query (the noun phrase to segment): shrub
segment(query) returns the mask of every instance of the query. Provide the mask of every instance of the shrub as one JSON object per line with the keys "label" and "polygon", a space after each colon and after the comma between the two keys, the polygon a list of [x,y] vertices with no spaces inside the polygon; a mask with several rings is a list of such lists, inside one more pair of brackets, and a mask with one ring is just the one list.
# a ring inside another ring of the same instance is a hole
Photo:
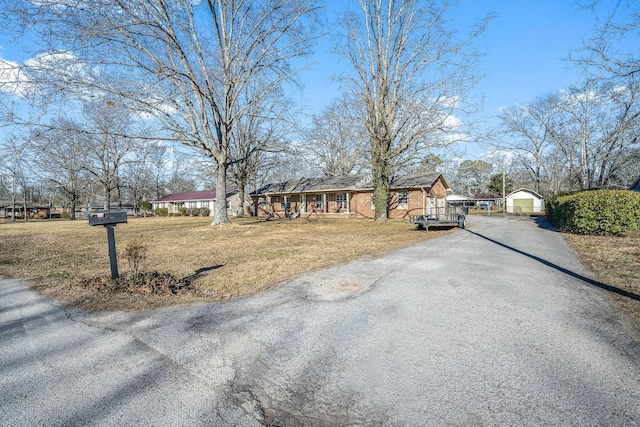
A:
{"label": "shrub", "polygon": [[201,209],[199,208],[191,208],[189,211],[189,215],[192,216],[200,216],[201,214]]}
{"label": "shrub", "polygon": [[617,235],[640,228],[640,193],[633,192],[626,190],[593,190],[564,195],[551,196],[544,201],[548,217],[555,226],[562,230],[577,234]]}
{"label": "shrub", "polygon": [[126,245],[124,252],[124,256],[128,262],[131,274],[136,275],[142,273],[144,270],[144,263],[146,259],[148,249],[147,245],[142,242],[142,240],[134,240]]}
{"label": "shrub", "polygon": [[168,208],[158,208],[154,210],[154,215],[162,217],[165,217],[169,215],[168,210]]}
{"label": "shrub", "polygon": [[152,205],[149,201],[145,200],[144,200],[140,202],[139,207],[142,211],[151,211],[152,209]]}
{"label": "shrub", "polygon": [[201,216],[206,217],[210,215],[210,209],[205,207],[203,208],[201,208],[200,213]]}
{"label": "shrub", "polygon": [[178,210],[178,215],[183,216],[187,216],[188,214],[188,209],[185,207],[180,207]]}

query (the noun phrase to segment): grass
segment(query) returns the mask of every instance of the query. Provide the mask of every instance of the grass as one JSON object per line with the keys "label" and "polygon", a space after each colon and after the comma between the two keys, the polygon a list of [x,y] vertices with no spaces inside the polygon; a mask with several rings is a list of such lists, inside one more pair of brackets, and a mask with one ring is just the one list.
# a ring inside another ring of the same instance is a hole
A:
{"label": "grass", "polygon": [[[10,222],[0,223],[0,275],[31,279],[37,290],[90,311],[105,310],[141,310],[165,305],[230,299],[250,295],[276,286],[280,283],[303,273],[341,264],[365,256],[374,256],[452,231],[445,230],[420,232],[407,222],[393,221],[377,225],[369,220],[309,220],[301,218],[289,221],[264,221],[252,218],[234,220],[231,226],[211,227],[209,218],[174,217],[170,218],[133,218],[115,228],[116,245],[120,255],[130,242],[142,242],[149,248],[145,262],[146,270],[170,273],[178,277],[187,277],[199,273],[194,281],[198,294],[164,296],[132,294],[124,292],[100,292],[80,286],[84,279],[110,275],[106,231],[103,227],[88,227],[86,220]],[[120,274],[126,274],[128,267],[125,259],[119,255]]]}
{"label": "grass", "polygon": [[[583,261],[596,275],[599,281],[640,296],[640,232],[632,232],[619,237],[579,235],[564,233],[563,236],[568,243],[581,257]],[[617,295],[616,298],[640,326],[640,301]]]}

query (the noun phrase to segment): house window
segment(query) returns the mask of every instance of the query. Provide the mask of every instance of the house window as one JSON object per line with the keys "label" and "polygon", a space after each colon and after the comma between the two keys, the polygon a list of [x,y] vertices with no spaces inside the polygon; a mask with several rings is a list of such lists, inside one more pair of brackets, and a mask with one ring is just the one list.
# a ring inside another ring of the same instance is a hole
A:
{"label": "house window", "polygon": [[347,197],[346,193],[338,193],[336,196],[336,209],[338,212],[343,209],[347,209]]}
{"label": "house window", "polygon": [[397,197],[398,209],[408,209],[408,191],[398,191],[397,193]]}
{"label": "house window", "polygon": [[323,200],[324,199],[322,194],[316,194],[314,198],[315,206],[316,210],[322,210],[324,209],[324,205]]}
{"label": "house window", "polygon": [[188,207],[191,208],[196,208],[197,206],[197,202],[193,201],[189,201],[191,202],[188,202]]}
{"label": "house window", "polygon": [[290,210],[291,204],[291,197],[289,196],[283,196],[282,199],[281,203],[281,207],[286,211],[288,212]]}

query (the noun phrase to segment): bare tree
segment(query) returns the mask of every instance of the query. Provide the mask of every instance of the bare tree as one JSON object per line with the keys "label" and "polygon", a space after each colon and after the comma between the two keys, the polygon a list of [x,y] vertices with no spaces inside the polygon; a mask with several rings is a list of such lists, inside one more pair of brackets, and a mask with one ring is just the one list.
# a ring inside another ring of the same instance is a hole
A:
{"label": "bare tree", "polygon": [[47,181],[51,182],[58,192],[68,199],[71,206],[70,213],[70,220],[76,220],[76,208],[81,196],[87,176],[87,171],[89,164],[87,147],[79,132],[78,124],[64,117],[53,119],[46,129],[38,129],[32,133],[31,157],[36,169]]}
{"label": "bare tree", "polygon": [[494,171],[493,165],[487,161],[481,160],[463,160],[458,166],[454,181],[457,187],[463,190],[465,194],[472,197],[479,193],[487,193],[491,176]]}
{"label": "bare tree", "polygon": [[314,116],[310,127],[304,132],[305,146],[309,153],[306,160],[310,163],[310,169],[319,169],[323,176],[337,176],[360,172],[366,168],[370,163],[367,157],[368,150],[366,144],[367,139],[366,130],[363,125],[362,119],[362,105],[345,96],[335,100],[318,115]]}
{"label": "bare tree", "polygon": [[358,0],[359,11],[345,14],[345,33],[336,49],[349,61],[354,71],[344,79],[355,99],[364,104],[365,114],[364,118],[373,175],[375,214],[376,220],[381,221],[388,219],[388,201],[390,180],[401,163],[415,160],[421,151],[437,145],[445,145],[448,141],[447,134],[460,131],[458,122],[451,117],[477,79],[472,70],[476,57],[470,48],[470,42],[485,29],[489,18],[482,19],[467,36],[460,38],[455,31],[447,28],[446,15],[453,3],[443,0],[416,1],[412,0]]}
{"label": "bare tree", "polygon": [[242,100],[246,106],[244,116],[236,120],[236,130],[232,137],[230,149],[230,173],[231,181],[236,185],[240,199],[239,215],[244,215],[246,210],[244,203],[246,190],[251,179],[255,177],[264,162],[265,154],[270,153],[277,155],[287,150],[286,144],[294,126],[292,120],[296,115],[292,109],[290,101],[280,92],[273,92],[262,98],[260,102],[250,102],[255,96],[255,90],[259,90],[260,86],[247,85],[243,93]]}
{"label": "bare tree", "polygon": [[144,134],[134,119],[133,113],[123,106],[107,99],[97,99],[99,100],[84,103],[81,119],[77,124],[77,132],[86,151],[88,163],[84,165],[85,169],[102,187],[104,209],[109,209],[115,191],[117,200],[123,202],[122,191],[125,185],[122,181],[122,170],[128,159],[129,154],[135,152],[137,140],[126,135]]}
{"label": "bare tree", "polygon": [[146,149],[145,164],[148,169],[151,176],[150,191],[149,195],[152,199],[161,197],[165,195],[164,188],[164,184],[167,168],[167,162],[166,155],[168,146],[158,141],[146,144]]}
{"label": "bare tree", "polygon": [[[611,8],[605,11],[606,17],[598,20],[594,32],[590,38],[585,41],[586,56],[573,58],[573,60],[598,77],[626,78],[640,73],[640,45],[638,37],[640,26],[640,3],[636,0],[616,0],[610,3]],[[605,6],[601,0],[583,0],[578,3],[584,7],[598,12]]]}
{"label": "bare tree", "polygon": [[28,142],[17,136],[13,135],[8,135],[0,146],[0,177],[3,186],[10,197],[12,210],[11,219],[15,222],[18,208],[18,197],[22,194],[22,198],[24,213],[24,220],[27,221],[27,175],[29,170],[28,157],[26,154],[28,147]]}
{"label": "bare tree", "polygon": [[123,184],[126,190],[127,195],[126,199],[132,203],[134,207],[134,215],[138,217],[139,209],[143,201],[148,200],[154,197],[156,171],[154,169],[154,157],[158,152],[158,145],[153,142],[146,142],[140,141],[132,151],[123,165],[122,172]]}
{"label": "bare tree", "polygon": [[[48,43],[49,54],[38,62],[38,75],[49,83],[52,75],[58,77],[52,86],[57,90],[72,91],[83,96],[92,91],[111,93],[129,99],[131,107],[143,111],[161,122],[169,137],[195,148],[216,163],[216,192],[225,195],[231,140],[238,119],[243,117],[248,106],[260,100],[293,78],[300,69],[290,65],[309,51],[315,29],[313,18],[317,10],[316,0],[273,0],[237,1],[211,0],[204,2],[189,0],[51,0],[34,2],[26,0],[4,0],[4,15],[7,26],[20,22]],[[239,98],[248,83],[261,85],[249,103],[239,103]],[[228,224],[225,203],[218,203],[212,224]]]}
{"label": "bare tree", "polygon": [[187,192],[196,190],[198,186],[196,177],[197,173],[196,170],[201,168],[200,159],[177,150],[173,150],[165,163],[166,173],[166,181],[164,182],[163,193],[174,194]]}
{"label": "bare tree", "polygon": [[500,115],[502,139],[498,144],[499,150],[510,150],[522,154],[519,158],[531,177],[534,189],[537,193],[541,192],[545,160],[545,155],[549,148],[553,146],[559,136],[558,123],[562,115],[562,111],[560,107],[560,97],[556,93],[535,99],[532,103],[521,106],[512,106],[503,110]]}
{"label": "bare tree", "polygon": [[563,104],[565,119],[564,142],[574,146],[564,150],[580,157],[570,162],[580,164],[579,175],[580,189],[608,187],[613,184],[609,181],[630,160],[627,154],[630,150],[640,148],[640,105],[639,101],[640,87],[632,78],[627,85],[621,86],[612,82],[589,81],[584,86],[571,88],[564,93]]}

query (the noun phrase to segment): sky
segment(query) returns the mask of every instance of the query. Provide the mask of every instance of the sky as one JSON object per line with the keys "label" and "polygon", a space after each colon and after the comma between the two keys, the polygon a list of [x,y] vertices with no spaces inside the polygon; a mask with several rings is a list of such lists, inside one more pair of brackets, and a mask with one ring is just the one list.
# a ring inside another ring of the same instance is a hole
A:
{"label": "sky", "polygon": [[[570,52],[579,50],[584,40],[591,35],[597,17],[591,10],[581,10],[574,0],[461,0],[449,17],[462,32],[471,22],[493,11],[497,16],[489,25],[488,30],[477,39],[475,46],[486,53],[480,64],[480,73],[485,76],[476,87],[475,97],[483,96],[486,100],[481,113],[484,117],[496,116],[502,107],[529,102],[540,96],[559,91],[578,82],[582,73],[566,60]],[[293,97],[303,107],[308,114],[317,114],[333,100],[339,96],[340,87],[332,78],[348,65],[332,52],[329,41],[319,42],[316,53],[310,58],[311,68],[300,75],[304,90]],[[11,45],[7,39],[0,38],[0,59],[11,61],[23,61],[28,59],[20,49]],[[328,18],[331,23],[343,4],[343,0],[328,0]],[[601,0],[599,8],[600,13],[610,10],[616,0]],[[482,150],[471,147],[469,155],[480,155]],[[10,96],[1,92],[0,96]]]}

